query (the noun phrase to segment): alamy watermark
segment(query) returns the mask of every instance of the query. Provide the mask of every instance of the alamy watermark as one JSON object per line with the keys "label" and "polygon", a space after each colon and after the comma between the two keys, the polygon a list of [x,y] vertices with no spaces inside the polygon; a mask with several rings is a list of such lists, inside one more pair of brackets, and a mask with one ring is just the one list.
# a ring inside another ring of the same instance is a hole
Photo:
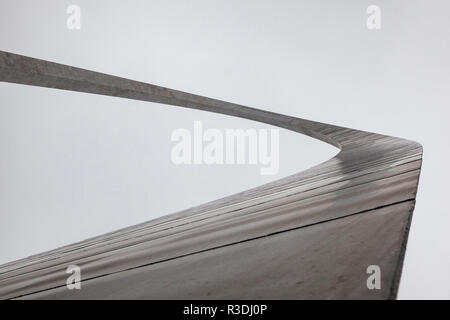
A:
{"label": "alamy watermark", "polygon": [[260,175],[274,175],[278,173],[279,167],[279,129],[227,129],[223,131],[211,128],[204,131],[202,121],[195,121],[192,130],[181,128],[177,129],[172,132],[171,139],[175,143],[171,152],[171,159],[174,164],[179,165],[183,164],[188,165],[194,164],[219,165],[228,165],[241,164],[260,165]]}
{"label": "alamy watermark", "polygon": [[77,289],[77,290],[81,289],[81,269],[79,266],[75,265],[69,265],[66,270],[66,274],[72,274],[67,278],[66,283],[66,287],[70,290]]}
{"label": "alamy watermark", "polygon": [[381,9],[379,6],[375,5],[371,5],[367,7],[366,12],[369,16],[368,16],[366,21],[366,25],[369,30],[380,30],[381,28]]}
{"label": "alamy watermark", "polygon": [[381,288],[381,270],[379,266],[377,265],[369,265],[366,270],[366,273],[370,275],[367,279],[366,281],[366,285],[369,290],[375,290],[373,289],[380,290]]}
{"label": "alamy watermark", "polygon": [[66,22],[66,25],[69,30],[77,30],[81,29],[81,8],[77,5],[69,5],[66,10],[66,13],[69,15]]}

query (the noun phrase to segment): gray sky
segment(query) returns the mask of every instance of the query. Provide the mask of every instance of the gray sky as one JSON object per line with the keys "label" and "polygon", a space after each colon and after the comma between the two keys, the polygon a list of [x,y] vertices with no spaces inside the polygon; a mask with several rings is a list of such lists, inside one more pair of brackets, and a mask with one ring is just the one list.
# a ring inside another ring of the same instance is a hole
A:
{"label": "gray sky", "polygon": [[[416,140],[424,145],[424,163],[398,298],[450,298],[450,215],[446,206],[449,149],[445,145],[449,135],[450,75],[449,1],[244,1],[61,1],[1,0],[0,5],[0,50],[7,51],[94,70],[299,117]],[[333,156],[338,149],[284,130],[280,132],[280,170],[277,176],[261,176],[257,166],[176,166],[170,161],[171,133],[178,128],[192,128],[194,120],[202,120],[206,128],[271,128],[254,122],[157,104],[70,92],[0,83],[0,263],[9,261],[150,219],[256,186],[312,166]],[[366,26],[366,7],[372,4],[381,7],[382,30],[368,30]],[[81,7],[81,30],[68,30],[66,9],[72,3]]]}

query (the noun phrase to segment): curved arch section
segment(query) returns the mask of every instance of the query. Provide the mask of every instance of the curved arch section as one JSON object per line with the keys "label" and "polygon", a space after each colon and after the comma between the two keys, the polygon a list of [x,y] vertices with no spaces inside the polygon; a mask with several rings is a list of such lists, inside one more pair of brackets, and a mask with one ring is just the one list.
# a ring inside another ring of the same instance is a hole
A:
{"label": "curved arch section", "polygon": [[[310,169],[256,188],[144,223],[0,266],[0,298],[51,298],[74,299],[105,298],[147,298],[232,299],[279,298],[297,299],[306,298],[357,298],[384,299],[396,297],[408,232],[415,201],[422,158],[421,144],[407,140],[293,117],[109,75],[0,51],[0,81],[140,100],[213,112],[253,120],[298,132],[336,146],[341,150],[335,157]],[[83,290],[66,290],[66,267],[73,264],[81,266]],[[372,265],[379,266],[383,273],[380,290],[368,290],[366,269]]]}

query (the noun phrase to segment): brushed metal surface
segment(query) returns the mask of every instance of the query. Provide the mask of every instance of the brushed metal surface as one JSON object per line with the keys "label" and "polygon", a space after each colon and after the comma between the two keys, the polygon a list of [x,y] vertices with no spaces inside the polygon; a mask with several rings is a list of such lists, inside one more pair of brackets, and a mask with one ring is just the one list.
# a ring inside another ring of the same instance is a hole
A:
{"label": "brushed metal surface", "polygon": [[[203,298],[286,298],[383,299],[396,297],[408,232],[416,195],[422,159],[422,146],[413,141],[301,119],[82,69],[0,51],[0,81],[128,98],[202,110],[263,122],[310,136],[338,147],[340,151],[335,157],[308,170],[235,195],[67,246],[0,266],[0,298],[102,299]],[[66,268],[70,263],[82,267],[82,290],[66,290]],[[366,286],[366,266],[379,265],[382,271],[382,290],[368,290]]]}

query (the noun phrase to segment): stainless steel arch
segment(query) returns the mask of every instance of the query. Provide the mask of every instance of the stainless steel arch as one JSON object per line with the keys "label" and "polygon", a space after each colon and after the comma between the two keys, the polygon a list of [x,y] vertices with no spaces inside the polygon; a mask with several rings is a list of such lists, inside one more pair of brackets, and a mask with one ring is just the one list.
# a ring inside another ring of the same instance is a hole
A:
{"label": "stainless steel arch", "polygon": [[[289,299],[312,298],[356,298],[383,299],[396,298],[411,217],[414,206],[422,158],[422,147],[418,143],[398,138],[301,119],[91,71],[0,51],[0,81],[105,95],[160,103],[230,115],[274,125],[313,137],[338,147],[341,151],[333,158],[308,170],[241,193],[154,220],[0,266],[0,298],[56,298],[67,299],[90,298],[250,298],[285,298]],[[71,263],[82,267],[82,290],[66,290],[66,269]],[[382,273],[380,290],[369,290],[366,283],[368,265],[379,265]]]}

